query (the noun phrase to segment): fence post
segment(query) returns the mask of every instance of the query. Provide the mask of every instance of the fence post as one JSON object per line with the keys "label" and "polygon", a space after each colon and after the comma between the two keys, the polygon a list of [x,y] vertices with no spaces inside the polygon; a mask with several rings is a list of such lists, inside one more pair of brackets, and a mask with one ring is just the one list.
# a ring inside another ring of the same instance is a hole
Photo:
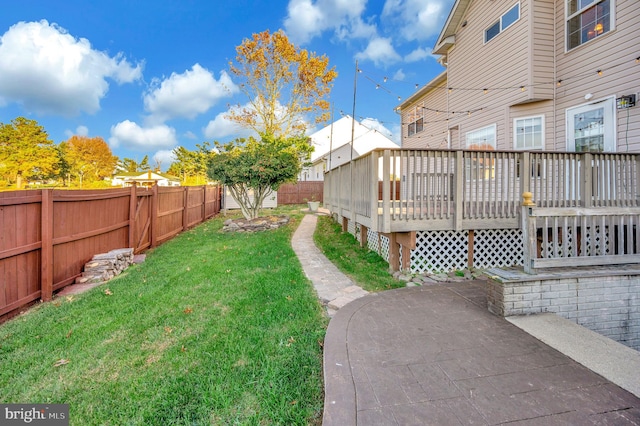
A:
{"label": "fence post", "polygon": [[52,189],[45,189],[41,191],[41,240],[42,244],[41,249],[41,301],[48,301],[52,299],[53,287],[53,202]]}
{"label": "fence post", "polygon": [[207,200],[207,192],[208,188],[207,185],[205,185],[201,188],[203,188],[203,200],[202,217],[202,221],[200,222],[204,222],[207,218],[207,213],[206,208],[207,208],[206,204]]}
{"label": "fence post", "polygon": [[151,205],[151,224],[150,228],[151,240],[151,248],[157,247],[158,221],[158,208],[159,202],[158,198],[159,194],[158,187],[157,183],[152,186]]}
{"label": "fence post", "polygon": [[137,189],[136,184],[137,183],[133,182],[131,188],[130,196],[129,215],[129,247],[134,249],[136,249],[135,244],[136,245],[135,239],[136,221],[137,194]]}
{"label": "fence post", "polygon": [[187,229],[188,221],[188,202],[189,190],[189,186],[185,186],[184,188],[183,186],[183,200],[182,229],[183,231]]}

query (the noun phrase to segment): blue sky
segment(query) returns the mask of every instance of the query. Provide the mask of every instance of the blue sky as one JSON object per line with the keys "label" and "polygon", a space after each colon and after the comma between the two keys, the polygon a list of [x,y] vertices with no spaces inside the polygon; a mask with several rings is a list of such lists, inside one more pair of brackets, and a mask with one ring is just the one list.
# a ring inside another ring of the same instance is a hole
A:
{"label": "blue sky", "polygon": [[334,105],[335,118],[352,113],[355,65],[357,59],[361,72],[357,76],[356,118],[399,141],[400,117],[393,111],[400,98],[405,98],[444,70],[430,53],[454,0],[283,0],[279,1],[147,0],[23,0],[4,3],[0,16],[0,122],[7,123],[19,116],[37,120],[56,144],[74,135],[100,136],[109,143],[115,155],[140,160],[146,155],[158,161],[165,170],[171,162],[170,151],[179,145],[194,150],[195,144],[207,141],[228,141],[243,134],[223,117],[230,106],[247,103],[228,71],[228,62],[235,57],[235,47],[254,33],[283,29],[294,44],[320,55],[327,55],[338,73],[329,101]]}

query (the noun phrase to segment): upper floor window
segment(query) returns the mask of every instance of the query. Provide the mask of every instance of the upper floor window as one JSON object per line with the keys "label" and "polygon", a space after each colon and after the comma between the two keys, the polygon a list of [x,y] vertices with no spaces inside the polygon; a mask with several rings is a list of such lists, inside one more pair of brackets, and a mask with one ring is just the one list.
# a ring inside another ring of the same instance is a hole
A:
{"label": "upper floor window", "polygon": [[517,150],[540,150],[544,148],[544,116],[534,116],[536,117],[516,118],[514,121],[514,148]]}
{"label": "upper floor window", "polygon": [[423,118],[420,118],[415,121],[409,124],[408,127],[408,136],[411,136],[422,131],[423,131]]}
{"label": "upper floor window", "polygon": [[567,50],[570,50],[580,45],[610,31],[612,21],[611,0],[567,0]]}
{"label": "upper floor window", "polygon": [[516,3],[514,6],[501,16],[499,20],[485,30],[485,38],[484,42],[486,43],[495,37],[518,20],[520,16],[519,11],[519,3]]}

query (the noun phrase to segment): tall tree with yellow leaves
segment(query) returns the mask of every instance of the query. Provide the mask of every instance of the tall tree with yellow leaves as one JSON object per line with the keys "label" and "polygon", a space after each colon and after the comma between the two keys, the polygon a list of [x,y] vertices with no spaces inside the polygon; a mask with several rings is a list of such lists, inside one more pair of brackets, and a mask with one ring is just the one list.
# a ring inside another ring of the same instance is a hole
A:
{"label": "tall tree with yellow leaves", "polygon": [[248,107],[230,108],[227,118],[262,135],[269,135],[276,138],[298,136],[304,134],[307,120],[312,119],[316,124],[329,120],[329,103],[326,99],[330,92],[334,79],[338,76],[334,67],[329,69],[329,60],[325,55],[319,56],[293,45],[282,30],[272,33],[267,30],[244,40],[236,49],[236,61],[229,64],[231,72],[241,80],[239,86],[248,99]]}
{"label": "tall tree with yellow leaves", "polygon": [[107,143],[100,137],[73,136],[68,140],[61,143],[65,158],[70,168],[70,173],[78,178],[81,188],[85,181],[96,181],[112,175],[116,166],[118,158],[112,154],[112,152]]}

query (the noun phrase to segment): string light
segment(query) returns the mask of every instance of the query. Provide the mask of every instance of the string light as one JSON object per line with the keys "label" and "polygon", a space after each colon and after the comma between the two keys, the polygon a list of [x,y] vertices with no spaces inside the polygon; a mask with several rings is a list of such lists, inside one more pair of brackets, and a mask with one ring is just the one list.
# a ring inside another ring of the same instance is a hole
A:
{"label": "string light", "polygon": [[[594,71],[584,71],[577,74],[563,77],[563,78],[550,82],[544,82],[526,85],[522,85],[498,87],[471,88],[447,86],[435,85],[431,86],[427,84],[422,87],[422,89],[446,89],[451,94],[453,90],[472,91],[481,91],[486,94],[490,90],[509,90],[520,89],[523,93],[530,87],[542,86],[555,83],[559,87],[567,81],[586,77]],[[605,71],[621,66],[629,62],[625,61],[614,65],[597,69],[595,73],[599,76],[603,76]],[[636,63],[640,63],[640,55],[631,59]],[[420,89],[420,83],[412,83],[416,89]],[[385,83],[390,80],[388,76],[384,76],[383,80]],[[397,82],[408,83],[401,80],[393,80]],[[360,68],[357,72],[363,72]],[[377,88],[378,83],[374,82]],[[391,93],[388,89],[387,92]]]}

